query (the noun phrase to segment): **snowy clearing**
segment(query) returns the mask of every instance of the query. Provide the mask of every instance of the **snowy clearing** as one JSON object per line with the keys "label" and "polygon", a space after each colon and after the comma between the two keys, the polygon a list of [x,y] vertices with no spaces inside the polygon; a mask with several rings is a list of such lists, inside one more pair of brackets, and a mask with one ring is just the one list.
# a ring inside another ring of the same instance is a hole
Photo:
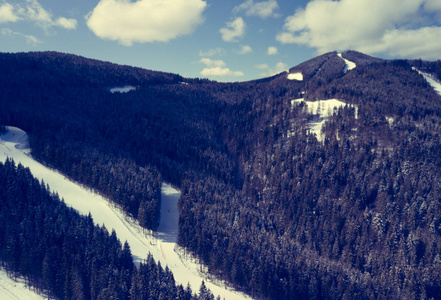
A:
{"label": "snowy clearing", "polygon": [[[197,264],[195,260],[183,255],[184,251],[177,246],[176,241],[178,229],[178,215],[177,202],[181,193],[167,184],[162,185],[162,204],[160,225],[157,233],[153,233],[140,227],[136,221],[127,217],[123,212],[112,204],[108,200],[69,180],[63,175],[40,164],[29,155],[30,151],[27,146],[27,134],[17,127],[7,127],[8,132],[0,137],[0,161],[4,162],[8,157],[14,159],[16,164],[21,163],[24,167],[29,167],[34,177],[42,180],[50,186],[51,191],[58,193],[67,205],[74,208],[84,215],[91,213],[95,224],[104,225],[109,231],[114,230],[121,242],[128,241],[136,264],[147,258],[149,251],[157,262],[158,260],[164,268],[166,264],[173,273],[176,282],[185,287],[189,282],[194,292],[198,292],[202,281],[205,280],[205,285],[217,296],[227,299],[252,299],[247,296],[226,287],[222,281],[217,284],[206,280],[209,275],[200,272],[204,267]],[[2,296],[0,289],[0,300]]]}
{"label": "snowy clearing", "polygon": [[415,70],[425,78],[428,83],[432,86],[437,93],[437,94],[441,96],[441,83],[432,76],[431,74],[420,71],[418,69],[414,68],[411,68]]}
{"label": "snowy clearing", "polygon": [[287,79],[290,80],[304,81],[303,80],[303,74],[300,72],[296,72],[298,73],[291,73],[287,75]]}
{"label": "snowy clearing", "polygon": [[130,91],[136,90],[136,87],[132,86],[126,86],[122,87],[115,87],[110,89],[110,92],[113,93],[126,93]]}
{"label": "snowy clearing", "polygon": [[395,121],[395,118],[393,117],[386,116],[385,118],[389,125],[390,126],[392,126],[394,121]]}
{"label": "snowy clearing", "polygon": [[[313,115],[318,115],[318,121],[309,123],[309,131],[316,134],[318,141],[323,141],[324,137],[322,131],[323,126],[329,117],[340,108],[344,107],[348,105],[355,108],[355,118],[358,119],[358,107],[354,105],[348,104],[342,101],[337,99],[333,99],[313,101],[305,101],[303,98],[291,100],[291,106],[302,103],[306,104],[307,113]],[[289,138],[292,134],[290,131],[288,135]]]}
{"label": "snowy clearing", "polygon": [[356,68],[356,64],[355,63],[344,58],[343,58],[341,53],[336,54],[345,61],[346,65],[344,71],[345,72],[349,71],[355,68]]}

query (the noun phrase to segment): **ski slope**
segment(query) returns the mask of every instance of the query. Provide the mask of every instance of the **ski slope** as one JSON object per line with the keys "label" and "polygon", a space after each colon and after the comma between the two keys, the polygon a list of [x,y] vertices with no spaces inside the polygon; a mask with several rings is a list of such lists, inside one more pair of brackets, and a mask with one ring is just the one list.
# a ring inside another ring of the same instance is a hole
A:
{"label": "ski slope", "polygon": [[[8,132],[0,137],[0,161],[5,161],[8,157],[30,169],[34,177],[44,181],[50,187],[51,191],[58,193],[67,205],[74,208],[84,215],[91,214],[96,225],[104,225],[110,232],[114,230],[123,244],[126,240],[129,244],[136,264],[146,259],[149,252],[164,268],[166,264],[173,273],[176,282],[185,287],[189,282],[194,292],[198,292],[202,281],[205,281],[205,285],[212,291],[215,297],[219,296],[226,299],[251,299],[247,296],[226,287],[221,281],[216,284],[212,281],[206,280],[209,276],[200,272],[203,268],[195,260],[183,255],[184,251],[177,246],[176,241],[178,230],[178,221],[179,215],[177,207],[177,202],[181,193],[166,183],[162,185],[162,204],[160,225],[157,232],[153,233],[140,227],[135,220],[129,218],[119,209],[113,205],[106,199],[71,181],[61,174],[44,166],[33,159],[30,155],[30,150],[28,146],[26,133],[17,127],[7,127]],[[3,297],[0,289],[0,300]]]}
{"label": "ski slope", "polygon": [[43,296],[35,293],[26,286],[23,279],[19,278],[15,281],[7,276],[6,271],[0,269],[0,299],[3,300],[38,300],[47,299]]}
{"label": "ski slope", "polygon": [[432,75],[418,70],[419,69],[413,68],[415,70],[425,78],[425,79],[429,84],[434,89],[437,94],[441,96],[441,82],[440,82],[433,77]]}
{"label": "ski slope", "polygon": [[343,58],[341,53],[338,53],[337,55],[344,60],[346,65],[345,66],[344,72],[346,72],[351,70],[355,68],[356,68],[356,64],[355,63],[344,58]]}
{"label": "ski slope", "polygon": [[[308,114],[313,115],[317,115],[318,117],[316,121],[310,122],[308,128],[311,133],[315,133],[318,141],[324,141],[324,136],[322,130],[323,126],[330,116],[340,108],[342,108],[348,105],[355,108],[355,118],[358,119],[358,106],[346,103],[342,101],[337,99],[333,99],[313,101],[306,101],[302,98],[299,99],[291,100],[291,104],[292,106],[296,104],[304,103],[307,110]],[[292,135],[288,132],[288,137]]]}
{"label": "ski slope", "polygon": [[303,74],[300,72],[296,72],[298,73],[291,73],[287,75],[287,79],[290,80],[304,81],[303,80]]}

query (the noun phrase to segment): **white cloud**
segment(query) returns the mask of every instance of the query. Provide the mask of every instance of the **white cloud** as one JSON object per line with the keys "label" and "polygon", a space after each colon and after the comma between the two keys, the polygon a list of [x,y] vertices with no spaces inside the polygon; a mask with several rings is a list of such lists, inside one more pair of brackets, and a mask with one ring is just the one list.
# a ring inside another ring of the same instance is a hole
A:
{"label": "white cloud", "polygon": [[42,42],[39,39],[32,35],[27,35],[19,32],[15,32],[10,29],[6,28],[5,28],[1,30],[1,34],[5,36],[15,36],[20,37],[25,39],[27,43],[35,46],[36,45]]}
{"label": "white cloud", "polygon": [[238,40],[244,36],[245,32],[246,23],[244,21],[242,17],[239,17],[234,20],[226,23],[227,27],[226,28],[222,28],[219,30],[222,35],[222,39],[227,42],[237,42]]}
{"label": "white cloud", "polygon": [[77,26],[77,20],[75,19],[68,19],[63,17],[59,17],[55,22],[55,24],[66,29],[75,29]]}
{"label": "white cloud", "polygon": [[226,67],[226,63],[224,61],[220,60],[214,60],[207,58],[203,58],[199,61],[207,66],[208,67],[203,69],[200,73],[202,75],[208,77],[215,77],[213,76],[223,77],[227,76],[238,77],[244,76],[244,73],[240,71],[233,71]]}
{"label": "white cloud", "polygon": [[19,20],[19,16],[14,12],[14,8],[11,4],[7,3],[4,3],[4,4],[0,6],[0,23],[13,22],[15,22]]}
{"label": "white cloud", "polygon": [[406,57],[419,57],[427,59],[439,58],[441,54],[441,43],[435,46],[434,40],[439,39],[441,24],[430,17],[430,13],[441,13],[440,0],[342,0],[338,1],[312,0],[307,4],[306,8],[297,10],[294,15],[286,18],[283,32],[277,35],[277,40],[282,43],[292,43],[316,48],[319,53],[335,50],[343,50],[352,49],[371,54],[378,53],[383,53]]}
{"label": "white cloud", "polygon": [[45,10],[37,0],[27,0],[21,5],[16,3],[12,5],[8,3],[4,3],[0,8],[0,22],[15,22],[19,20],[35,22],[37,25],[47,31],[50,27],[56,26],[61,27],[67,29],[75,29],[77,25],[77,20],[73,19],[69,19],[61,17],[54,21],[52,17],[52,14]]}
{"label": "white cloud", "polygon": [[203,58],[199,61],[209,67],[225,67],[226,65],[224,61],[220,60],[214,60],[207,58]]}
{"label": "white cloud", "polygon": [[248,54],[253,52],[253,50],[250,46],[246,45],[242,45],[240,50],[237,53],[241,55],[243,55]]}
{"label": "white cloud", "polygon": [[228,68],[214,67],[210,68],[205,68],[199,73],[202,75],[208,77],[212,77],[216,76],[223,77],[229,76],[236,77],[240,77],[244,76],[244,73],[240,71],[232,71]]}
{"label": "white cloud", "polygon": [[215,48],[204,52],[205,51],[199,51],[199,56],[202,57],[211,57],[217,55],[224,55],[225,53],[225,49],[221,48]]}
{"label": "white cloud", "polygon": [[425,27],[413,30],[389,30],[385,32],[380,42],[374,45],[365,47],[365,51],[371,53],[387,53],[394,56],[429,59],[435,58],[440,59],[441,57],[441,44],[440,40],[441,34],[441,27],[437,27]]}
{"label": "white cloud", "polygon": [[103,39],[117,41],[123,45],[130,46],[134,43],[157,42],[165,42],[182,35],[186,35],[192,33],[198,25],[204,21],[203,13],[207,5],[206,1],[198,0],[141,0],[133,2],[129,0],[101,0],[95,8],[86,17],[88,27],[94,34]]}
{"label": "white cloud", "polygon": [[264,1],[256,3],[255,4],[253,0],[247,0],[247,1],[238,6],[237,6],[233,9],[233,13],[237,14],[243,11],[245,11],[246,15],[249,16],[257,16],[262,18],[275,17],[280,16],[274,12],[275,10],[279,8],[278,4],[276,0],[272,0]]}
{"label": "white cloud", "polygon": [[28,5],[26,7],[26,15],[28,20],[34,21],[38,23],[43,27],[50,26],[53,21],[52,22],[51,14],[44,9],[37,0],[27,0]]}
{"label": "white cloud", "polygon": [[269,48],[268,46],[267,53],[269,55],[274,55],[278,54],[278,48],[274,47],[275,46],[270,46]]}
{"label": "white cloud", "polygon": [[274,67],[271,67],[266,64],[262,64],[256,65],[256,68],[265,71],[261,73],[260,72],[259,76],[264,77],[268,77],[285,72],[289,70],[289,66],[286,64],[282,62],[278,62]]}

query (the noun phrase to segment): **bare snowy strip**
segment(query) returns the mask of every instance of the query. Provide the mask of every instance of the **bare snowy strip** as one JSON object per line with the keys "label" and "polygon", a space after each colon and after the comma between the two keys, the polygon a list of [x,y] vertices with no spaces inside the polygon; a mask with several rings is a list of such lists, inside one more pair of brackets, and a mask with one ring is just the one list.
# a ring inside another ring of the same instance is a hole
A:
{"label": "bare snowy strip", "polygon": [[[177,226],[177,220],[162,218],[159,228],[169,228],[165,231],[154,234],[140,227],[135,220],[129,218],[106,199],[69,180],[61,174],[44,166],[36,161],[29,155],[30,151],[28,147],[26,133],[17,127],[7,127],[8,132],[0,137],[0,161],[4,162],[8,158],[12,158],[17,163],[29,168],[34,176],[48,184],[52,192],[58,193],[67,205],[72,207],[84,215],[91,213],[95,224],[104,226],[110,231],[115,230],[118,237],[122,242],[127,241],[130,246],[135,263],[142,261],[151,253],[156,261],[160,262],[163,267],[168,266],[173,273],[176,282],[185,286],[189,283],[194,291],[198,291],[202,281],[217,296],[227,299],[251,299],[247,296],[225,287],[206,281],[206,276],[199,272],[203,268],[192,259],[181,255],[176,243],[177,227],[173,231],[173,226]],[[162,198],[168,197],[168,207],[174,206],[180,196],[179,192],[165,183],[162,187]],[[0,290],[0,299],[2,295]]]}

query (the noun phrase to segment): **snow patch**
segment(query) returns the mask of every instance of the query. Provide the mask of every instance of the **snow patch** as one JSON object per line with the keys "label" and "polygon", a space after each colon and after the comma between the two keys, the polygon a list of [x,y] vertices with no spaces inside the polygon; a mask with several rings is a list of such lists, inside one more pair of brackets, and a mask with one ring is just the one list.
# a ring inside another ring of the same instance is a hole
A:
{"label": "snow patch", "polygon": [[390,117],[386,116],[385,118],[389,125],[389,126],[393,126],[392,125],[395,120],[395,118],[394,117]]}
{"label": "snow patch", "polygon": [[[355,118],[358,119],[358,107],[354,105],[346,103],[342,101],[337,99],[333,99],[313,101],[306,101],[302,98],[298,99],[291,100],[291,105],[293,106],[297,104],[304,103],[306,107],[308,114],[314,115],[318,115],[317,121],[311,122],[309,124],[309,131],[316,134],[318,141],[323,141],[324,137],[322,131],[323,126],[329,117],[333,115],[340,108],[342,108],[348,105],[355,108]],[[289,132],[288,136],[289,137],[293,134]]]}
{"label": "snow patch", "polygon": [[344,71],[345,73],[355,68],[356,68],[356,64],[355,63],[344,58],[343,58],[341,53],[338,53],[337,55],[344,60],[346,65]]}
{"label": "snow patch", "polygon": [[136,90],[136,87],[132,86],[126,86],[122,87],[115,87],[110,89],[110,92],[113,93],[127,93],[131,91]]}
{"label": "snow patch", "polygon": [[303,74],[300,72],[296,72],[298,73],[291,73],[287,75],[287,79],[290,80],[304,81],[303,80]]}
{"label": "snow patch", "polygon": [[437,94],[441,96],[441,82],[440,82],[432,75],[431,74],[420,71],[417,69],[413,67],[412,69],[415,70],[425,78],[425,79],[432,87],[436,92]]}
{"label": "snow patch", "polygon": [[[0,161],[4,162],[8,158],[13,158],[16,164],[20,163],[31,170],[33,176],[49,185],[52,192],[56,192],[64,201],[69,206],[77,210],[80,214],[85,215],[91,214],[95,224],[106,227],[110,233],[114,229],[118,237],[122,242],[127,241],[130,246],[134,261],[138,264],[147,258],[149,252],[153,255],[154,259],[160,262],[163,267],[168,266],[173,273],[176,283],[186,286],[189,282],[194,292],[198,291],[203,280],[214,295],[227,299],[252,299],[247,296],[226,287],[225,283],[205,280],[209,275],[201,273],[205,268],[189,257],[181,255],[185,251],[177,246],[176,242],[178,230],[178,221],[179,215],[177,207],[177,203],[181,193],[166,183],[162,185],[161,194],[161,218],[158,232],[154,232],[141,228],[136,220],[129,217],[107,199],[69,180],[62,174],[48,168],[33,159],[29,153],[29,149],[23,149],[27,144],[27,136],[25,132],[15,127],[7,127],[7,133],[0,136]],[[0,299],[3,299],[2,294],[0,289]],[[28,299],[26,296],[18,299]]]}
{"label": "snow patch", "polygon": [[6,271],[0,268],[0,299],[5,300],[19,300],[23,299],[30,300],[40,300],[48,298],[38,294],[29,289],[29,287],[25,284],[25,280],[22,278],[18,278],[15,280],[7,276]]}

